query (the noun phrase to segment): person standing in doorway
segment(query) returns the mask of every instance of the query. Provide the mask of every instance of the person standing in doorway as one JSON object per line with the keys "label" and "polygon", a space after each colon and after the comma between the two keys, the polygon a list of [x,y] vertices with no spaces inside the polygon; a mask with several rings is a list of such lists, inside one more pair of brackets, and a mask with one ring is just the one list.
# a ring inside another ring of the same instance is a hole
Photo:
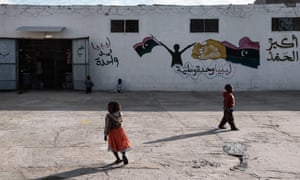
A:
{"label": "person standing in doorway", "polygon": [[[105,119],[104,140],[107,141],[108,139],[109,150],[112,151],[116,159],[114,163],[117,164],[121,163],[123,161],[124,165],[128,164],[128,159],[126,155],[126,151],[130,150],[130,143],[123,127],[122,128],[123,117],[122,119],[121,107],[119,103],[114,101],[110,101],[107,106],[108,112]],[[119,152],[123,153],[122,154],[122,161],[119,156]]]}
{"label": "person standing in doorway", "polygon": [[91,94],[92,90],[92,88],[94,85],[92,81],[90,76],[87,76],[85,83],[86,89],[86,94]]}
{"label": "person standing in doorway", "polygon": [[219,125],[218,126],[219,129],[226,129],[225,124],[228,122],[231,128],[231,130],[239,130],[236,126],[234,120],[233,114],[233,110],[235,106],[235,98],[233,94],[233,88],[231,84],[226,84],[224,88],[225,90],[225,92],[223,94],[224,114],[222,119]]}

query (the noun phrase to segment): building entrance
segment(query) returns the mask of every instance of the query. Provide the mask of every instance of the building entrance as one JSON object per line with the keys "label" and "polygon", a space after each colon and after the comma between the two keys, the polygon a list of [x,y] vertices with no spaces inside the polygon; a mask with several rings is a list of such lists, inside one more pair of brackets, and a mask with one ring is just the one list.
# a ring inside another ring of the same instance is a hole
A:
{"label": "building entrance", "polygon": [[17,45],[18,43],[18,59],[19,67],[18,65],[19,79],[19,87],[26,89],[73,89],[72,80],[72,40],[50,39],[37,40],[35,39],[19,39]]}

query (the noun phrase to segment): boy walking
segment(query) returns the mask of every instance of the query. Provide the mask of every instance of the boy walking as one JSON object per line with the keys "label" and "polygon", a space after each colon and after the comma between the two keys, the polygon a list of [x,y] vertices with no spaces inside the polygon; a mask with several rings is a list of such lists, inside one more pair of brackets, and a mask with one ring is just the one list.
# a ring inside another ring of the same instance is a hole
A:
{"label": "boy walking", "polygon": [[226,127],[224,125],[228,122],[230,126],[232,131],[239,130],[236,126],[234,122],[233,111],[235,104],[235,99],[233,93],[233,88],[231,84],[226,84],[224,88],[225,90],[225,92],[223,94],[224,102],[223,100],[224,106],[224,114],[222,119],[218,127],[220,129],[226,129]]}

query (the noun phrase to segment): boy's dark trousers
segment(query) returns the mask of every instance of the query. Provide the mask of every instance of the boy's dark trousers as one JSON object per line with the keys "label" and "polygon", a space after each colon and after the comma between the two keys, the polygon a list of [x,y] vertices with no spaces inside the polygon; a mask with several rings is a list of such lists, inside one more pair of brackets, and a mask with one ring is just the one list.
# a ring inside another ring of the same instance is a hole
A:
{"label": "boy's dark trousers", "polygon": [[231,130],[235,130],[238,128],[235,125],[234,120],[233,113],[234,112],[227,109],[224,110],[224,115],[218,127],[222,129],[226,128],[223,126],[228,122],[231,128]]}
{"label": "boy's dark trousers", "polygon": [[92,90],[92,88],[91,87],[87,87],[86,90],[86,94],[90,94]]}

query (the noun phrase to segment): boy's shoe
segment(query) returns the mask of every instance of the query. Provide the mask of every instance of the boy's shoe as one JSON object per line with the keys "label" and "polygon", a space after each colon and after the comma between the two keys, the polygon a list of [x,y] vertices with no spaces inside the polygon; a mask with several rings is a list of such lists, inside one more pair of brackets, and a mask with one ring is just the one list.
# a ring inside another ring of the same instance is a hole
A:
{"label": "boy's shoe", "polygon": [[232,128],[231,131],[238,131],[240,129],[236,128]]}
{"label": "boy's shoe", "polygon": [[123,158],[123,162],[125,166],[126,165],[128,164],[128,160],[126,156],[124,154]]}
{"label": "boy's shoe", "polygon": [[220,129],[226,129],[226,127],[222,126],[217,127]]}

